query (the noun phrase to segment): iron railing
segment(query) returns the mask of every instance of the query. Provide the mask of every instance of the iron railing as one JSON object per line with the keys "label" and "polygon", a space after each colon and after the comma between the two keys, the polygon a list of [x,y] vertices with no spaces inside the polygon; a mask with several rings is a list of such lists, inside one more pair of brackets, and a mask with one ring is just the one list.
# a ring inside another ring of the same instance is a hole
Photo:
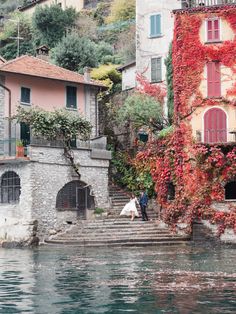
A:
{"label": "iron railing", "polygon": [[219,143],[236,142],[236,130],[230,129],[219,129],[215,130],[209,129],[205,129],[207,130],[197,130],[196,133],[196,139],[198,142],[209,143]]}
{"label": "iron railing", "polygon": [[232,4],[236,4],[236,0],[181,0],[182,4],[182,8],[194,8],[201,7],[206,6],[204,7],[216,6]]}

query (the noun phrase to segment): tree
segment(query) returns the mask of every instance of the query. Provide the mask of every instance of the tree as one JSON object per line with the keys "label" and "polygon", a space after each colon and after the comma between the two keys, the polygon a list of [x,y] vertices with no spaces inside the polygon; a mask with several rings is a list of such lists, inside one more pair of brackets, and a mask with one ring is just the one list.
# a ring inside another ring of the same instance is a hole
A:
{"label": "tree", "polygon": [[51,48],[55,46],[65,35],[69,29],[73,28],[76,20],[77,14],[74,8],[68,8],[64,10],[58,5],[50,5],[52,6],[37,7],[33,15],[32,21],[33,25],[35,31],[36,45],[42,44],[46,44]]}
{"label": "tree", "polygon": [[111,10],[110,14],[107,18],[107,23],[112,23],[120,21],[125,21],[133,19],[135,19],[135,0],[128,0],[130,1],[124,0],[114,0],[111,6]]}
{"label": "tree", "polygon": [[16,38],[18,35],[18,22],[19,24],[19,34],[21,38],[19,44],[19,55],[28,54],[34,54],[35,50],[33,45],[32,36],[32,26],[31,21],[29,17],[21,13],[12,13],[9,20],[5,22],[4,31],[0,35],[1,46],[0,53],[4,58],[8,60],[17,57],[17,42]]}
{"label": "tree", "polygon": [[18,107],[17,114],[13,118],[19,123],[25,123],[30,126],[33,133],[35,137],[41,137],[49,141],[56,140],[61,140],[64,150],[64,155],[69,161],[72,167],[80,177],[79,169],[77,164],[75,164],[73,155],[71,151],[71,142],[77,137],[85,140],[89,139],[91,131],[91,124],[86,120],[82,117],[77,114],[69,112],[65,110],[55,110],[54,112],[50,112],[37,108],[32,108],[26,111],[23,107]]}
{"label": "tree", "polygon": [[92,78],[96,80],[99,80],[105,85],[109,88],[110,92],[113,92],[116,85],[120,83],[121,81],[121,75],[117,70],[117,65],[109,64],[107,65],[102,65],[98,68],[92,70],[91,75]]}
{"label": "tree", "polygon": [[96,67],[97,65],[96,44],[87,38],[80,38],[77,34],[73,33],[65,37],[64,37],[60,43],[53,49],[51,57],[55,62],[58,65],[70,70],[82,72],[85,67]]}
{"label": "tree", "polygon": [[165,59],[165,63],[167,71],[166,75],[167,85],[167,99],[168,117],[170,123],[174,122],[173,121],[174,109],[174,98],[173,79],[173,74],[172,55],[172,43],[169,48],[169,52],[167,58]]}
{"label": "tree", "polygon": [[120,123],[126,121],[131,122],[133,127],[137,130],[144,127],[148,128],[154,132],[159,132],[169,126],[168,122],[164,116],[163,109],[162,105],[158,102],[152,97],[148,95],[136,93],[127,98],[123,106],[118,110],[118,114],[117,118]]}

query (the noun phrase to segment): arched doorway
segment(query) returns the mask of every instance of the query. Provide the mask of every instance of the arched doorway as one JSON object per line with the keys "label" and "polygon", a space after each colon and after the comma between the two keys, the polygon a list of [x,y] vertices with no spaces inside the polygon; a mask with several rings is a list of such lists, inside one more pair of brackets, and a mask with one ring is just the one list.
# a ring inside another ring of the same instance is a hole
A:
{"label": "arched doorway", "polygon": [[68,183],[58,192],[56,202],[56,209],[60,211],[66,211],[64,210],[73,211],[77,211],[77,216],[80,218],[86,218],[86,210],[93,209],[94,209],[94,197],[91,193],[90,187],[85,183],[81,181],[77,180],[76,181],[72,181]]}
{"label": "arched doorway", "polygon": [[232,182],[228,182],[225,186],[225,199],[228,200],[236,200],[236,181],[230,181]]}
{"label": "arched doorway", "polygon": [[227,142],[227,118],[225,113],[222,109],[216,108],[212,108],[207,111],[204,116],[204,142],[207,143],[223,143]]}
{"label": "arched doorway", "polygon": [[4,173],[1,178],[1,203],[9,203],[7,204],[14,203],[18,203],[20,198],[21,189],[20,178],[14,171],[8,171]]}

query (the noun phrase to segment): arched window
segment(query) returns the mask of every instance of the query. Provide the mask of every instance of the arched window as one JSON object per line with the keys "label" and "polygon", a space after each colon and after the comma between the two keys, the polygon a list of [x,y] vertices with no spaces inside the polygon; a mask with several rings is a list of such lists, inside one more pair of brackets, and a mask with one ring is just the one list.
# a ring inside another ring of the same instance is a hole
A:
{"label": "arched window", "polygon": [[204,118],[204,139],[205,143],[223,143],[227,142],[226,115],[224,111],[218,108],[212,108],[205,113]]}
{"label": "arched window", "polygon": [[225,186],[225,199],[228,200],[236,200],[236,181],[232,181],[228,183]]}
{"label": "arched window", "polygon": [[84,216],[86,208],[87,209],[93,209],[94,207],[94,198],[91,194],[90,187],[83,182],[78,180],[76,181],[72,181],[66,184],[58,193],[56,203],[56,208],[59,210],[71,210],[78,211],[79,216]]}
{"label": "arched window", "polygon": [[20,180],[19,176],[14,172],[12,171],[8,171],[2,175],[1,182],[1,203],[15,203],[19,202],[20,194],[21,191]]}

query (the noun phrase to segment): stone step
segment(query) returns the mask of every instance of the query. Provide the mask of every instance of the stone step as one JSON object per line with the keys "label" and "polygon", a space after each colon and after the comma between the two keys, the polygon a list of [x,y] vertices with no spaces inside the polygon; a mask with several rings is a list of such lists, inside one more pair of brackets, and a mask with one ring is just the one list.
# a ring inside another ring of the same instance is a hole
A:
{"label": "stone step", "polygon": [[102,243],[92,243],[88,244],[75,242],[71,242],[71,243],[64,241],[51,240],[47,240],[46,243],[51,244],[55,244],[59,245],[59,244],[75,246],[82,247],[86,246],[86,248],[93,247],[109,246],[116,247],[139,247],[158,246],[173,246],[188,245],[190,241],[161,241],[145,242],[139,241],[141,242],[133,242],[113,243],[106,242]]}
{"label": "stone step", "polygon": [[95,233],[79,233],[81,234],[75,233],[67,233],[59,235],[57,238],[61,236],[62,237],[69,238],[74,237],[78,238],[82,237],[83,238],[91,237],[89,238],[98,237],[102,237],[119,238],[124,237],[128,238],[149,237],[147,238],[154,237],[175,237],[175,236],[179,237],[178,235],[174,235],[167,232],[155,232],[157,233],[150,232],[136,233],[138,232],[132,233],[121,232],[113,234],[105,232],[97,232]]}

